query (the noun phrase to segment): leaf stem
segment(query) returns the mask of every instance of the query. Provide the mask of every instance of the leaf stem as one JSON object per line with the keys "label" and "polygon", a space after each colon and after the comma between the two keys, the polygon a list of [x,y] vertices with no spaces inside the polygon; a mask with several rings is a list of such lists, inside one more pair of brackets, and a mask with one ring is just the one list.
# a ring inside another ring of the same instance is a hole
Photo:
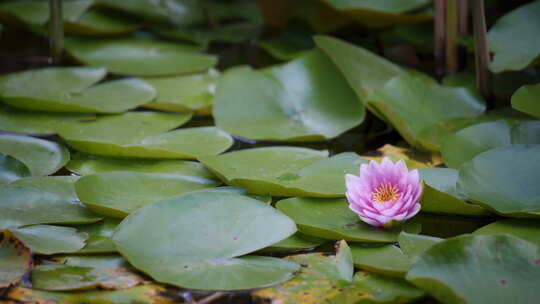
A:
{"label": "leaf stem", "polygon": [[457,42],[458,20],[458,4],[457,0],[446,0],[446,48],[445,46],[446,53],[446,73],[453,73],[457,72],[458,68],[458,53]]}
{"label": "leaf stem", "polygon": [[485,15],[484,2],[483,0],[473,0],[473,10],[472,10],[474,30],[475,54],[476,80],[478,89],[486,100],[489,109],[493,108],[493,92],[491,78],[491,74],[488,68],[490,61],[490,56],[487,35]]}
{"label": "leaf stem", "polygon": [[54,63],[58,63],[60,60],[62,55],[64,44],[64,34],[62,13],[62,9],[61,0],[49,0],[49,10],[50,14],[49,21],[49,44],[51,60]]}
{"label": "leaf stem", "polygon": [[445,72],[445,56],[446,34],[446,0],[435,0],[434,3],[435,16],[434,17],[434,42],[435,70],[435,74],[440,78],[444,76]]}

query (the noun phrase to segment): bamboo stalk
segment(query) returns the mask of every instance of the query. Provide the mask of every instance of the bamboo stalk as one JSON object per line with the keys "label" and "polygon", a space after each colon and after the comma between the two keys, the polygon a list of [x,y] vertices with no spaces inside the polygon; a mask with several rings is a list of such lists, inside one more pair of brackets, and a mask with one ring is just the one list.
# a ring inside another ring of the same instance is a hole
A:
{"label": "bamboo stalk", "polygon": [[50,54],[52,61],[56,63],[60,61],[62,54],[64,46],[64,34],[62,13],[62,9],[61,0],[49,0],[49,9],[50,13],[49,24],[49,42]]}
{"label": "bamboo stalk", "polygon": [[457,72],[458,68],[458,49],[457,44],[458,22],[458,5],[457,0],[446,0],[446,44],[445,48],[446,68],[446,73],[453,73]]}
{"label": "bamboo stalk", "polygon": [[473,0],[472,8],[474,31],[475,53],[476,80],[478,89],[486,100],[487,101],[488,109],[493,108],[493,91],[491,78],[491,74],[488,68],[490,61],[490,55],[487,37],[484,3],[484,0]]}
{"label": "bamboo stalk", "polygon": [[435,68],[435,72],[438,77],[443,77],[445,73],[445,56],[446,34],[446,0],[434,0],[434,9],[435,13],[434,18],[434,44]]}

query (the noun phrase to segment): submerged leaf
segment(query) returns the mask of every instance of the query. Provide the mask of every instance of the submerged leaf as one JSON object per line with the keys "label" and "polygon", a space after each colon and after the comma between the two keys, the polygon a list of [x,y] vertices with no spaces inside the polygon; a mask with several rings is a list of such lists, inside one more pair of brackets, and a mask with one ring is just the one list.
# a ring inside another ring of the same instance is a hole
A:
{"label": "submerged leaf", "polygon": [[32,263],[31,251],[8,230],[0,230],[0,289],[8,287],[13,284],[17,283],[31,268],[33,264]]}

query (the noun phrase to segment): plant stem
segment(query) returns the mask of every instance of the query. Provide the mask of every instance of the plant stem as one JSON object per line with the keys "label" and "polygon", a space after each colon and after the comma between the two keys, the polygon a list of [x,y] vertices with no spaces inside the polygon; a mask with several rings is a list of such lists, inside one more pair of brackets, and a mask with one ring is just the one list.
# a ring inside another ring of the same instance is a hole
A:
{"label": "plant stem", "polygon": [[490,61],[490,56],[487,38],[487,34],[485,17],[484,0],[473,0],[473,19],[474,31],[475,53],[476,81],[478,89],[486,100],[489,109],[493,108],[493,92],[491,78],[491,74],[488,68]]}
{"label": "plant stem", "polygon": [[50,13],[49,22],[49,39],[50,55],[53,63],[57,63],[60,61],[63,50],[64,44],[64,34],[62,13],[62,9],[61,0],[49,0],[49,9]]}
{"label": "plant stem", "polygon": [[458,68],[457,36],[458,24],[458,5],[457,0],[446,0],[446,56],[446,73],[453,73],[457,72]]}
{"label": "plant stem", "polygon": [[[458,37],[467,37],[469,33],[469,23],[468,19],[469,15],[468,13],[469,11],[468,6],[469,8],[468,0],[457,0],[458,18]],[[465,69],[467,62],[467,48],[463,46],[458,46],[458,63],[459,69]]]}
{"label": "plant stem", "polygon": [[435,0],[434,3],[435,16],[434,17],[434,46],[435,66],[436,64],[435,71],[436,75],[440,78],[444,76],[445,72],[445,55],[446,33],[446,0]]}

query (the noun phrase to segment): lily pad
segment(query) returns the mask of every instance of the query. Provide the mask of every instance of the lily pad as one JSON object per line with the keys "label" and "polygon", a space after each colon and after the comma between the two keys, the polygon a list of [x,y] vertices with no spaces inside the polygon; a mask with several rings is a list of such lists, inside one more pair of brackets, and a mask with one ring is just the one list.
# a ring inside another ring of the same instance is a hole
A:
{"label": "lily pad", "polygon": [[77,252],[85,246],[85,242],[88,238],[88,234],[81,232],[77,232],[76,228],[67,227],[44,225],[33,225],[35,226],[30,226],[13,229],[11,229],[12,233],[36,254],[48,254],[46,255],[61,253]]}
{"label": "lily pad", "polygon": [[158,27],[153,29],[158,35],[171,39],[178,39],[191,42],[205,47],[212,42],[239,43],[248,40],[255,39],[260,35],[262,28],[261,24],[243,21],[226,24],[221,24],[214,27],[208,24],[200,24],[169,28]]}
{"label": "lily pad", "polygon": [[407,275],[407,280],[418,286],[440,301],[447,303],[533,303],[540,295],[540,291],[537,287],[540,274],[540,267],[537,246],[533,244],[514,237],[502,235],[482,236],[466,235],[446,240],[434,245],[420,256],[418,261],[413,264]]}
{"label": "lily pad", "polygon": [[492,213],[477,205],[467,203],[464,196],[457,191],[456,186],[459,174],[458,170],[447,168],[423,168],[419,170],[420,177],[424,182],[424,187],[423,194],[421,198],[422,211],[437,213],[476,216],[484,216]]}
{"label": "lily pad", "polygon": [[5,155],[0,152],[0,184],[6,184],[21,178],[30,176],[30,172],[28,168],[25,164],[10,156]]}
{"label": "lily pad", "polygon": [[125,171],[144,173],[153,173],[179,175],[197,177],[207,179],[218,179],[202,164],[194,161],[174,160],[133,159],[125,158],[120,158],[104,157],[80,153],[72,154],[70,162],[66,166],[67,169],[79,175],[88,175],[98,173]]}
{"label": "lily pad", "polygon": [[261,252],[270,252],[291,251],[307,249],[313,248],[318,246],[326,242],[327,240],[319,238],[308,236],[298,232],[293,235],[277,243],[276,243],[269,247],[263,249]]}
{"label": "lily pad", "polygon": [[384,277],[360,271],[353,278],[353,269],[351,251],[345,242],[341,240],[337,247],[336,256],[330,256],[320,253],[316,253],[288,256],[286,260],[305,265],[294,279],[280,285],[254,292],[253,297],[268,300],[274,303],[292,304],[301,303],[338,303],[342,304],[365,303],[403,303],[415,300],[423,295],[422,291],[402,280]]}
{"label": "lily pad", "polygon": [[33,176],[43,176],[55,173],[57,171],[67,163],[69,159],[69,152],[64,146],[54,142],[27,136],[21,136],[4,134],[0,136],[0,153],[10,156],[20,161],[26,165]]}
{"label": "lily pad", "polygon": [[379,246],[374,246],[370,244],[356,244],[351,246],[353,261],[355,266],[361,269],[389,276],[398,277],[404,277],[410,266],[409,258],[405,255],[399,247],[390,244]]}
{"label": "lily pad", "polygon": [[[294,222],[270,206],[253,199],[233,193],[210,191],[198,191],[157,202],[139,210],[125,218],[117,229],[113,237],[113,241],[120,252],[132,265],[150,275],[155,280],[191,289],[228,290],[247,289],[268,286],[288,280],[298,268],[296,264],[269,257],[249,256],[240,258],[236,257],[264,248],[282,240],[293,234],[296,230]],[[150,244],[141,246],[141,241]]]}
{"label": "lily pad", "polygon": [[293,141],[315,141],[333,138],[361,123],[365,115],[363,107],[346,81],[330,60],[319,51],[313,51],[308,54],[286,64],[256,71],[246,68],[238,68],[227,71],[219,81],[214,101],[213,114],[217,126],[232,134],[254,140]]}
{"label": "lily pad", "polygon": [[31,272],[32,287],[39,290],[58,291],[92,289],[97,287],[105,289],[124,289],[133,287],[142,283],[143,279],[137,275],[123,268],[99,268],[80,266],[58,265],[38,265]]}
{"label": "lily pad", "polygon": [[501,17],[490,29],[488,34],[488,38],[490,49],[494,54],[493,60],[490,65],[490,70],[496,73],[509,70],[521,70],[534,63],[540,55],[540,42],[537,38],[540,34],[540,20],[536,17],[540,12],[540,1],[533,1],[533,2],[523,5]]}
{"label": "lily pad", "polygon": [[342,239],[355,242],[369,242],[388,243],[395,242],[400,232],[404,231],[412,233],[419,233],[421,229],[421,225],[414,221],[408,221],[401,226],[393,229],[389,229],[374,227],[362,222],[356,214],[349,209],[347,201],[343,199],[292,198],[279,201],[276,205],[276,208],[290,217],[295,221],[300,232],[312,236],[327,239]]}
{"label": "lily pad", "polygon": [[144,105],[144,107],[166,111],[186,113],[194,112],[197,114],[210,114],[216,88],[216,83],[219,77],[219,72],[211,68],[207,73],[183,76],[179,76],[162,78],[145,78],[146,82],[156,89],[157,93],[156,99],[151,102]]}
{"label": "lily pad", "polygon": [[176,25],[198,23],[204,21],[204,14],[200,5],[197,1],[189,0],[165,0],[160,2],[156,2],[151,0],[133,0],[128,3],[122,0],[98,0],[99,4],[146,20],[155,23],[159,23],[178,24]]}
{"label": "lily pad", "polygon": [[[42,26],[46,24],[49,19],[49,4],[44,1],[6,1],[0,5],[0,15],[4,15],[6,14],[16,18],[24,23],[33,26]],[[75,0],[73,1],[67,1],[62,3],[62,15],[64,20],[77,20],[93,3],[93,1],[83,0]]]}
{"label": "lily pad", "polygon": [[282,196],[338,197],[343,197],[345,192],[344,173],[357,173],[360,164],[366,162],[354,153],[343,153],[327,158],[327,152],[301,148],[280,146],[282,147],[269,147],[249,149],[227,153],[222,155],[199,157],[199,160],[226,183],[230,185],[246,189],[249,193]]}
{"label": "lily pad", "polygon": [[413,75],[404,75],[393,78],[382,88],[371,93],[368,97],[369,103],[388,119],[410,145],[420,148],[435,151],[440,150],[441,140],[447,135],[448,131],[442,128],[437,130],[439,132],[433,132],[432,128],[439,122],[459,118],[473,118],[482,114],[486,108],[480,97],[464,88],[444,87],[426,78]]}
{"label": "lily pad", "polygon": [[479,235],[484,235],[507,234],[511,235],[535,244],[540,246],[540,221],[531,220],[515,219],[503,219],[480,228],[472,234]]}
{"label": "lily pad", "polygon": [[0,186],[0,208],[2,211],[0,214],[0,228],[14,228],[22,226],[40,224],[78,224],[98,222],[101,218],[78,201],[73,184],[75,178],[67,177],[42,177],[40,178],[26,178],[18,180],[7,185]]}
{"label": "lily pad", "polygon": [[[359,22],[369,27],[379,28],[399,24],[419,23],[431,19],[432,17],[429,11],[417,11],[423,8],[427,7],[431,4],[431,0],[387,0],[383,1],[371,0],[324,0],[332,8],[345,13],[353,17]],[[410,13],[412,11],[415,13]]]}
{"label": "lily pad", "polygon": [[117,74],[144,76],[160,76],[184,74],[204,71],[216,65],[217,59],[215,56],[196,52],[196,47],[187,45],[156,40],[147,37],[135,36],[125,38],[105,39],[75,38],[70,38],[66,40],[66,50],[74,57],[78,60],[88,65],[101,66],[107,67],[110,72]]}
{"label": "lily pad", "polygon": [[0,107],[0,131],[19,133],[23,133],[35,135],[44,135],[55,134],[62,122],[69,121],[77,121],[92,120],[96,118],[93,115],[89,114],[61,113],[30,112],[14,108]]}
{"label": "lily pad", "polygon": [[65,29],[66,33],[77,35],[92,36],[108,36],[126,34],[134,31],[140,27],[140,24],[135,22],[131,19],[126,18],[117,14],[112,14],[103,10],[91,9],[87,11],[76,20],[65,20]]}
{"label": "lily pad", "polygon": [[87,233],[89,236],[85,246],[77,253],[84,254],[111,253],[117,252],[116,248],[112,241],[112,236],[116,228],[120,222],[120,219],[106,217],[103,220],[96,223],[76,226],[80,232]]}
{"label": "lily pad", "polygon": [[460,130],[446,138],[441,149],[441,153],[444,161],[447,166],[453,168],[457,168],[464,163],[472,159],[477,155],[483,152],[494,148],[516,144],[540,144],[540,121],[519,121],[511,122],[502,120],[477,124]]}
{"label": "lily pad", "polygon": [[403,160],[409,170],[415,169],[435,167],[441,165],[442,165],[442,160],[439,154],[420,150],[406,148],[394,146],[386,143],[383,147],[379,148],[373,153],[369,153],[361,157],[367,160],[373,160],[378,162],[382,161],[384,157],[387,157],[394,162],[401,160]]}
{"label": "lily pad", "polygon": [[518,216],[522,213],[540,211],[540,189],[537,183],[540,178],[540,145],[514,145],[490,150],[480,154],[460,167],[457,189],[471,201],[502,214],[513,216]]}
{"label": "lily pad", "polygon": [[0,230],[0,288],[5,288],[20,281],[23,276],[30,270],[33,264],[32,260],[31,251],[8,230]]}
{"label": "lily pad", "polygon": [[540,85],[525,85],[516,91],[512,97],[511,103],[513,108],[526,113],[540,118],[540,105],[538,101],[540,98]]}
{"label": "lily pad", "polygon": [[424,252],[435,244],[445,240],[440,238],[424,235],[417,234],[413,234],[402,232],[398,237],[398,242],[401,249],[404,254],[413,262]]}
{"label": "lily pad", "polygon": [[5,103],[15,107],[36,111],[92,113],[120,113],[151,101],[156,95],[155,90],[143,81],[139,79],[123,79],[111,81],[100,84],[95,84],[106,76],[106,69],[93,67],[65,67],[63,68],[48,68],[25,71],[7,75],[0,78],[0,95]]}
{"label": "lily pad", "polygon": [[[59,134],[70,146],[82,152],[98,155],[121,157],[152,158],[186,158],[193,159],[199,156],[218,154],[226,150],[232,145],[233,141],[230,135],[214,127],[201,127],[182,129],[166,132],[185,123],[192,116],[188,114],[176,114],[145,112],[132,112],[121,115],[102,117],[90,122],[66,123]],[[131,128],[125,128],[127,124]]]}
{"label": "lily pad", "polygon": [[113,254],[105,255],[56,255],[47,260],[60,264],[70,266],[90,267],[99,268],[131,268],[128,262],[122,257],[118,255]]}
{"label": "lily pad", "polygon": [[82,177],[75,184],[77,195],[84,204],[97,213],[109,216],[123,218],[138,209],[163,199],[173,197],[188,192],[218,186],[218,181],[193,176],[165,173],[146,173],[127,171],[120,171],[95,174]]}
{"label": "lily pad", "polygon": [[104,291],[98,290],[94,291],[72,292],[56,292],[42,291],[18,287],[10,289],[7,295],[8,298],[23,302],[30,302],[58,304],[102,303],[129,304],[137,303],[144,304],[169,304],[178,303],[177,301],[164,296],[166,289],[158,285],[148,284],[127,289],[114,291]]}

